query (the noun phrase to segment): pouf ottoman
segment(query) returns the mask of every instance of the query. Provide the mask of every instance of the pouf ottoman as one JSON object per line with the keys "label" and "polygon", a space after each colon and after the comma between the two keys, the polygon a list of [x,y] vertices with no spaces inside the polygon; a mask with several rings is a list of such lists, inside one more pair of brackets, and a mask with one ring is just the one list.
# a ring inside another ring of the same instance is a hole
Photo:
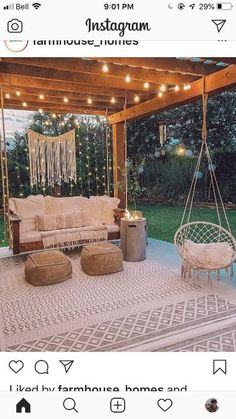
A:
{"label": "pouf ottoman", "polygon": [[59,251],[50,251],[44,252],[35,253],[29,256],[26,261],[25,268],[25,277],[28,282],[33,285],[38,286],[55,284],[64,281],[68,279],[72,276],[72,267],[70,259],[66,255]]}
{"label": "pouf ottoman", "polygon": [[113,244],[105,242],[100,242],[102,243],[93,244],[83,247],[81,254],[81,266],[84,271],[89,275],[102,275],[114,273],[119,272],[123,270],[123,257],[121,249]]}

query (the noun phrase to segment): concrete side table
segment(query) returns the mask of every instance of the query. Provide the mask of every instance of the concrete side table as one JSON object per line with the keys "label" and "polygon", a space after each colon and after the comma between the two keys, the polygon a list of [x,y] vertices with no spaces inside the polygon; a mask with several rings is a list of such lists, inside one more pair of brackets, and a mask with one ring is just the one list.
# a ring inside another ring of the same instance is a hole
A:
{"label": "concrete side table", "polygon": [[146,219],[144,218],[137,220],[128,220],[124,218],[121,221],[121,248],[123,253],[123,257],[125,261],[133,262],[137,262],[142,261],[146,258]]}

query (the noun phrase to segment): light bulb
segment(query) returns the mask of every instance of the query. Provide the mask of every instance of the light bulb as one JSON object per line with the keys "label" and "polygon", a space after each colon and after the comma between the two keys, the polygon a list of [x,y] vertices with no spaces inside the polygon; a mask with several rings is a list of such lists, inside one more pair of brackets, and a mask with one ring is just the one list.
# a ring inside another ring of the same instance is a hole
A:
{"label": "light bulb", "polygon": [[105,74],[106,73],[109,71],[109,68],[107,64],[104,64],[102,68],[102,70]]}
{"label": "light bulb", "polygon": [[131,78],[128,74],[125,78],[125,80],[128,84],[131,80]]}
{"label": "light bulb", "polygon": [[22,103],[23,107],[27,107],[27,102],[24,102]]}
{"label": "light bulb", "polygon": [[64,97],[63,101],[65,102],[63,103],[68,103],[68,101],[69,101],[67,97]]}
{"label": "light bulb", "polygon": [[92,99],[90,98],[88,98],[88,102],[87,100],[88,104],[92,104]]}
{"label": "light bulb", "polygon": [[163,95],[162,91],[161,93],[160,91],[158,94],[158,97],[162,97]]}
{"label": "light bulb", "polygon": [[150,86],[151,85],[147,82],[144,83],[144,88],[148,89]]}
{"label": "light bulb", "polygon": [[42,94],[40,94],[39,97],[40,100],[43,100],[44,99],[44,95]]}
{"label": "light bulb", "polygon": [[161,85],[160,90],[161,92],[165,92],[166,90],[166,86],[165,85]]}
{"label": "light bulb", "polygon": [[138,95],[135,95],[134,100],[135,102],[139,102],[140,99]]}
{"label": "light bulb", "polygon": [[186,84],[185,86],[184,84],[184,90],[188,90],[191,89],[191,85],[190,84]]}
{"label": "light bulb", "polygon": [[113,103],[113,105],[116,101],[116,100],[113,96],[111,99],[111,103]]}
{"label": "light bulb", "polygon": [[21,92],[20,91],[16,91],[16,96],[20,96],[21,94]]}
{"label": "light bulb", "polygon": [[43,112],[43,110],[41,109],[39,109],[39,113],[42,114]]}
{"label": "light bulb", "polygon": [[174,89],[175,91],[179,91],[180,89],[180,88],[177,84]]}
{"label": "light bulb", "polygon": [[4,96],[8,99],[10,98],[10,94],[8,93]]}
{"label": "light bulb", "polygon": [[54,112],[52,115],[52,118],[56,119],[54,118],[56,118],[56,114]]}

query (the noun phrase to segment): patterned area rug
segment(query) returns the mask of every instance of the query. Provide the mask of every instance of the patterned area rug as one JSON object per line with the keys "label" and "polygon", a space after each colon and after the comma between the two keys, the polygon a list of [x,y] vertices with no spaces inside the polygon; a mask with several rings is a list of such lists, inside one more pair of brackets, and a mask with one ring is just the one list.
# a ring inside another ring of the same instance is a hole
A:
{"label": "patterned area rug", "polygon": [[[0,345],[2,351],[68,351],[72,352],[83,351],[173,351],[226,350],[224,345],[228,344],[229,350],[235,350],[236,305],[226,297],[216,292],[214,288],[203,287],[197,282],[186,280],[153,261],[146,260],[140,263],[124,263],[124,271],[116,274],[96,277],[90,277],[81,270],[79,255],[74,253],[70,255],[73,267],[73,278],[57,285],[42,287],[33,287],[24,280],[24,257],[7,258],[0,261],[1,276],[0,281]],[[213,342],[219,342],[217,349]]]}

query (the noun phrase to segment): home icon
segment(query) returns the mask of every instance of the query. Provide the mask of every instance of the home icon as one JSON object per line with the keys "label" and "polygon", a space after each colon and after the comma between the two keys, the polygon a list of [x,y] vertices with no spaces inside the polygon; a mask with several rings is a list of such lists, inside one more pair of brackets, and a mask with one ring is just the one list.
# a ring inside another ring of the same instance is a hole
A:
{"label": "home icon", "polygon": [[31,406],[29,402],[25,399],[24,398],[22,399],[17,403],[16,408],[16,413],[31,413]]}

